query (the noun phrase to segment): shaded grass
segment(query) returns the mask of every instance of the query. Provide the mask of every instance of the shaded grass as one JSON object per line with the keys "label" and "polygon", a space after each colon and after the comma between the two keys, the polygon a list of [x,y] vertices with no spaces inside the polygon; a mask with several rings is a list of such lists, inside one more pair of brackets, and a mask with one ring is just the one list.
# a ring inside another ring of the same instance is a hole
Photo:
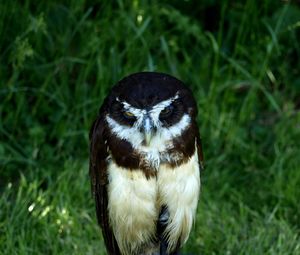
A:
{"label": "shaded grass", "polygon": [[125,2],[121,1],[96,3],[85,1],[70,1],[65,3],[24,1],[23,5],[13,1],[7,1],[0,4],[0,46],[1,50],[0,79],[0,175],[1,195],[0,206],[0,251],[5,254],[105,254],[100,232],[96,224],[93,202],[90,195],[88,173],[88,131],[102,101],[112,84],[128,74],[142,70],[167,72],[183,80],[192,88],[199,106],[198,118],[205,149],[206,169],[202,174],[202,194],[199,206],[197,223],[185,250],[197,254],[300,254],[299,235],[300,133],[299,24],[300,10],[298,5],[269,1],[247,1],[224,1],[220,4],[208,1],[200,5],[193,1],[155,1],[150,5],[141,1]]}

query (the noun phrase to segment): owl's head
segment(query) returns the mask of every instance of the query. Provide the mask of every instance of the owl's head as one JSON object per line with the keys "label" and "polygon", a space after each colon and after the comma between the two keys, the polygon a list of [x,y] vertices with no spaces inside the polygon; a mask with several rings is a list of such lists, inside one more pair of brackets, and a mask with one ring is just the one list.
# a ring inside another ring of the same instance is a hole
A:
{"label": "owl's head", "polygon": [[179,80],[166,74],[149,72],[144,72],[131,75],[118,82],[104,102],[105,109],[100,109],[104,114],[110,130],[115,135],[120,139],[128,141],[134,147],[154,147],[159,148],[167,143],[174,138],[181,135],[191,124],[195,122],[195,117],[197,113],[195,101],[189,89]]}

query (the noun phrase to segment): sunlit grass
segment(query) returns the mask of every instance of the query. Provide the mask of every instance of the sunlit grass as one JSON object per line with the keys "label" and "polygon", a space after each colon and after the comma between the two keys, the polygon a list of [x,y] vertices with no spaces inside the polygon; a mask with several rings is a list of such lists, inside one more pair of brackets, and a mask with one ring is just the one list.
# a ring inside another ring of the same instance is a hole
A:
{"label": "sunlit grass", "polygon": [[202,191],[196,225],[184,250],[196,254],[300,254],[300,206],[299,202],[300,192],[300,80],[299,5],[286,3],[282,1],[223,1],[218,4],[205,0],[201,5],[195,1],[153,1],[151,5],[140,1],[104,1],[98,4],[72,0],[68,4],[51,1],[34,2],[27,0],[22,5],[16,1],[4,1],[0,5],[0,153],[0,254],[105,254],[101,234],[97,225],[88,177],[88,131],[102,101],[111,86],[127,74],[140,71],[158,71],[170,73],[186,82],[194,92],[199,108],[198,120],[204,145],[206,168],[202,175]]}

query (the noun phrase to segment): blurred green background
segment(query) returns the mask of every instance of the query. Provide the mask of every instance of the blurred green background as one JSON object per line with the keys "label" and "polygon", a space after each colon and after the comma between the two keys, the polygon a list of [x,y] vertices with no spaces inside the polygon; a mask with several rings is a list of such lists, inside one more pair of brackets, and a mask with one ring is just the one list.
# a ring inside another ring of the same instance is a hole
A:
{"label": "blurred green background", "polygon": [[183,251],[195,254],[300,254],[300,25],[300,5],[298,1],[247,0],[243,1],[190,0],[182,1],[93,1],[89,0],[45,1],[0,1],[0,235],[0,254],[105,254],[102,238],[96,221],[88,174],[88,131],[102,101],[113,84],[130,73],[141,71],[162,71],[178,77],[191,87],[197,100],[199,108],[198,120],[203,140],[206,168],[202,175],[202,193],[195,227]]}

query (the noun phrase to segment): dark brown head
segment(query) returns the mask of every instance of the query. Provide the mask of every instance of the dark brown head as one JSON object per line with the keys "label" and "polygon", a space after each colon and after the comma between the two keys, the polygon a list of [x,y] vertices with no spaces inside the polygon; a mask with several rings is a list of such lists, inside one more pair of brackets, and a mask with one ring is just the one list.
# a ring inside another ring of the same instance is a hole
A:
{"label": "dark brown head", "polygon": [[140,145],[147,146],[157,146],[166,142],[171,139],[178,136],[194,122],[197,113],[195,101],[189,89],[187,89],[183,83],[177,79],[166,74],[149,72],[143,72],[141,73],[133,74],[123,79],[114,86],[101,109],[101,114],[106,115],[106,120],[112,132],[121,139],[129,142],[135,148]]}
{"label": "dark brown head", "polygon": [[[158,169],[160,164],[165,163],[173,165],[178,165],[186,161],[195,153],[196,147],[199,159],[202,161],[202,152],[198,128],[196,122],[197,109],[195,101],[190,90],[179,80],[166,74],[150,72],[143,72],[134,74],[124,78],[115,85],[100,109],[99,122],[102,129],[102,134],[101,138],[107,148],[106,150],[119,166],[130,169],[141,169],[153,173],[152,169]],[[95,132],[98,127],[94,125],[91,133]]]}

